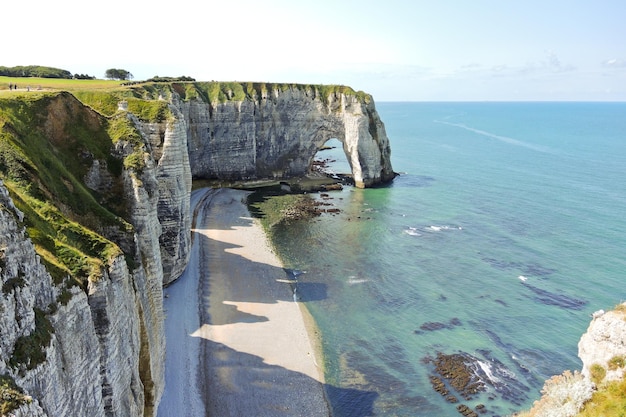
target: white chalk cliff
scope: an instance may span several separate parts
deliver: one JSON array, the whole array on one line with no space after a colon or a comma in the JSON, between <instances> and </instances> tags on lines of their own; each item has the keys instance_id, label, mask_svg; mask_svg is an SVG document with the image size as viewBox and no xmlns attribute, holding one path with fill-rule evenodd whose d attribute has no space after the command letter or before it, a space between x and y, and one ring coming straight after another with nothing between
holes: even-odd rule
<instances>
[{"instance_id":1,"label":"white chalk cliff","mask_svg":"<svg viewBox=\"0 0 626 417\"><path fill-rule=\"evenodd\" d=\"M366 187L388 182L394 177L390 159L390 145L382 122L377 112L371 96L339 90L324 94L317 86L265 85L247 88L245 99L220 102L207 102L199 97L185 101L176 100L187 121L190 165L194 178L250 179L299 177L307 174L316 153L330 138L341 140L357 186Z\"/></svg>"},{"instance_id":2,"label":"white chalk cliff","mask_svg":"<svg viewBox=\"0 0 626 417\"><path fill-rule=\"evenodd\" d=\"M74 144L77 134L95 141L111 121L67 93L43 96L40 101L27 102L14 119L0 120L1 131L18 143L32 132L38 132L37 140L51 144L51 154L67 152L87 168L73 180L68 173L59 174L69 195L84 187L103 204L112 204L128 214L115 227L88 214L75 215L65 202L54 208L76 222L88 219L84 227L117 249L81 284L73 284L69 273L59 279L59 269L43 261L42 245L36 246L27 231L29 213L21 212L9 191L20 182L11 177L11 188L0 180L0 392L10 397L13 416L154 416L164 388L163 286L180 276L189 257L191 220L189 205L192 177L236 180L295 177L307 174L316 152L332 137L342 141L358 187L372 186L389 181L395 176L391 167L389 142L371 97L342 88L324 92L316 86L260 85L247 89L244 97L235 96L214 100L201 94L189 96L178 87L169 85L152 89L166 97L167 117L148 121L131 112L120 112L114 117L128 117L139 133L140 142L126 138L110 142L109 156ZM28 177L40 196L53 192L44 185L35 161L32 167L18 172ZM19 166L5 154L0 159L0 168ZM124 161L125 168L115 171L115 160ZM124 201L111 201L109 194L118 196ZM62 237L53 245L64 246ZM55 164L46 161L45 170Z\"/></svg>"},{"instance_id":3,"label":"white chalk cliff","mask_svg":"<svg viewBox=\"0 0 626 417\"><path fill-rule=\"evenodd\" d=\"M605 380L609 381L623 379L625 370L623 366L615 366L626 361L626 303L619 305L616 309L607 312L601 311L595 313L591 322L586 332L581 338L578 345L578 355L583 363L582 374L587 377L591 377L591 370L592 366L597 365L601 366L606 372Z\"/></svg>"}]
</instances>

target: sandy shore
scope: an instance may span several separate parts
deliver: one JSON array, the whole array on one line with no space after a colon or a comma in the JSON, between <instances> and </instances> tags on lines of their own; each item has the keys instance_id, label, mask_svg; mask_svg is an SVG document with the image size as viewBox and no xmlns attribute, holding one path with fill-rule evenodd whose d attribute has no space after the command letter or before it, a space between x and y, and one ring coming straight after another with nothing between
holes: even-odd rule
<instances>
[{"instance_id":1,"label":"sandy shore","mask_svg":"<svg viewBox=\"0 0 626 417\"><path fill-rule=\"evenodd\" d=\"M194 211L193 243L191 260L184 275L165 290L167 356L166 361L166 388L158 410L158 417L184 416L329 416L329 411L324 396L322 371L318 368L312 341L299 304L294 302L291 284L278 259L271 250L261 226L251 217L243 201L247 193L230 189L198 190L192 194L191 206Z\"/></svg>"}]
</instances>

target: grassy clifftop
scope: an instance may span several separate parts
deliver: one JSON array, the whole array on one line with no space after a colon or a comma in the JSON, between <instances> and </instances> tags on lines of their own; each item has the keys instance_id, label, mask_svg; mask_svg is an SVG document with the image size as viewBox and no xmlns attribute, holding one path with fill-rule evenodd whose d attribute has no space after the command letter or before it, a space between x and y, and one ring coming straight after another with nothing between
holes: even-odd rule
<instances>
[{"instance_id":1,"label":"grassy clifftop","mask_svg":"<svg viewBox=\"0 0 626 417\"><path fill-rule=\"evenodd\" d=\"M289 90L299 90L325 102L333 95L343 94L356 97L367 104L372 101L371 95L342 85L324 85L285 83L245 82L221 82L217 81L201 82L142 82L124 83L119 81L51 79L43 78L16 78L0 76L0 94L10 94L9 85L17 85L20 91L69 91L83 102L105 115L113 115L117 110L118 102L123 100L128 102L129 110L142 119L150 121L159 121L167 117L166 103L158 98L170 99L172 92L176 92L182 100L199 99L207 103L216 104L231 101L242 101L247 100L258 101L274 92L283 92Z\"/></svg>"},{"instance_id":2,"label":"grassy clifftop","mask_svg":"<svg viewBox=\"0 0 626 417\"><path fill-rule=\"evenodd\" d=\"M372 96L341 85L321 85L238 82L165 82L123 83L119 81L0 77L0 176L19 209L25 214L25 226L39 254L58 284L81 285L101 275L102 268L127 245L119 244L120 239L132 240L128 236L132 231L123 186L123 169L130 169L139 172L143 167L143 144L138 132L118 106L120 101L125 101L130 112L144 121L161 122L170 117L168 102L175 92L181 100L201 100L212 105L231 101L260 100L285 91L302 91L309 97L327 102L335 95L346 94L368 103ZM95 162L103 166L110 185L96 192L87 187L85 179ZM129 143L136 151L129 155L119 155L113 150L120 139ZM114 234L117 244L106 238Z\"/></svg>"},{"instance_id":3,"label":"grassy clifftop","mask_svg":"<svg viewBox=\"0 0 626 417\"><path fill-rule=\"evenodd\" d=\"M114 138L110 131L116 124L115 118L107 119L82 104L68 93L32 92L0 95L0 176L18 208L25 214L24 221L28 233L42 259L58 285L85 285L86 281L101 276L104 265L121 252L120 247L103 236L102 230L118 230L121 235L130 232L133 227L123 219L128 217L124 201L121 175L124 161L112 153ZM105 193L98 193L86 187L84 179L94 160L104 161L111 178L111 188Z\"/></svg>"}]
</instances>

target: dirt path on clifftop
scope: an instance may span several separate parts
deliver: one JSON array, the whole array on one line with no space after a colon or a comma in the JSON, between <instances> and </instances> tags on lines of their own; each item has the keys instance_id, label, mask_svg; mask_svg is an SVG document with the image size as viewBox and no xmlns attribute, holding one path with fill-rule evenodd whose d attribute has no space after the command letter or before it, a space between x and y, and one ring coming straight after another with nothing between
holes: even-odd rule
<instances>
[{"instance_id":1,"label":"dirt path on clifftop","mask_svg":"<svg viewBox=\"0 0 626 417\"><path fill-rule=\"evenodd\" d=\"M314 352L299 305L294 302L289 284L284 283L286 275L280 263L269 247L261 227L250 215L243 201L248 193L229 189L203 190L192 193L191 205L194 215L192 252L189 264L181 278L165 289L166 329L166 387L158 412L158 417L192 416L329 416L325 400L321 372L316 365Z\"/></svg>"}]
</instances>

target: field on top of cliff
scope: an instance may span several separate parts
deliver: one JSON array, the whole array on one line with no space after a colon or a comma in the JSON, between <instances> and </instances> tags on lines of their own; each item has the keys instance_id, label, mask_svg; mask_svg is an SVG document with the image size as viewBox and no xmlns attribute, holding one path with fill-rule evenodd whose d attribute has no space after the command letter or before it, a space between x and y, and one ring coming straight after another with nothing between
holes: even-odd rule
<instances>
[{"instance_id":1,"label":"field on top of cliff","mask_svg":"<svg viewBox=\"0 0 626 417\"><path fill-rule=\"evenodd\" d=\"M373 97L362 91L356 91L346 85L334 85L256 82L218 81L174 81L158 82L153 80L137 81L101 80L97 79L89 80L25 77L14 77L0 76L0 94L9 94L13 92L36 91L67 91L73 93L82 101L105 114L111 114L116 112L118 100L131 98L145 100L156 100L169 97L175 91L183 100L200 99L208 103L223 103L229 101L257 100L263 97L269 96L269 92L293 89L310 91L313 97L318 97L326 103L331 95L340 93L354 96L365 102L370 102ZM104 106L93 106L93 95L97 95L96 104L102 104L102 94L118 99L113 103L108 103ZM129 108L130 111L136 114L136 109ZM8 89L16 86L17 91Z\"/></svg>"},{"instance_id":2,"label":"field on top of cliff","mask_svg":"<svg viewBox=\"0 0 626 417\"><path fill-rule=\"evenodd\" d=\"M9 84L16 86L18 90L36 90L40 89L51 90L66 90L68 91L86 89L92 90L111 89L117 88L122 86L123 82L115 80L81 80L53 78L21 77L14 77L0 76L0 92L10 92L9 88Z\"/></svg>"}]
</instances>

